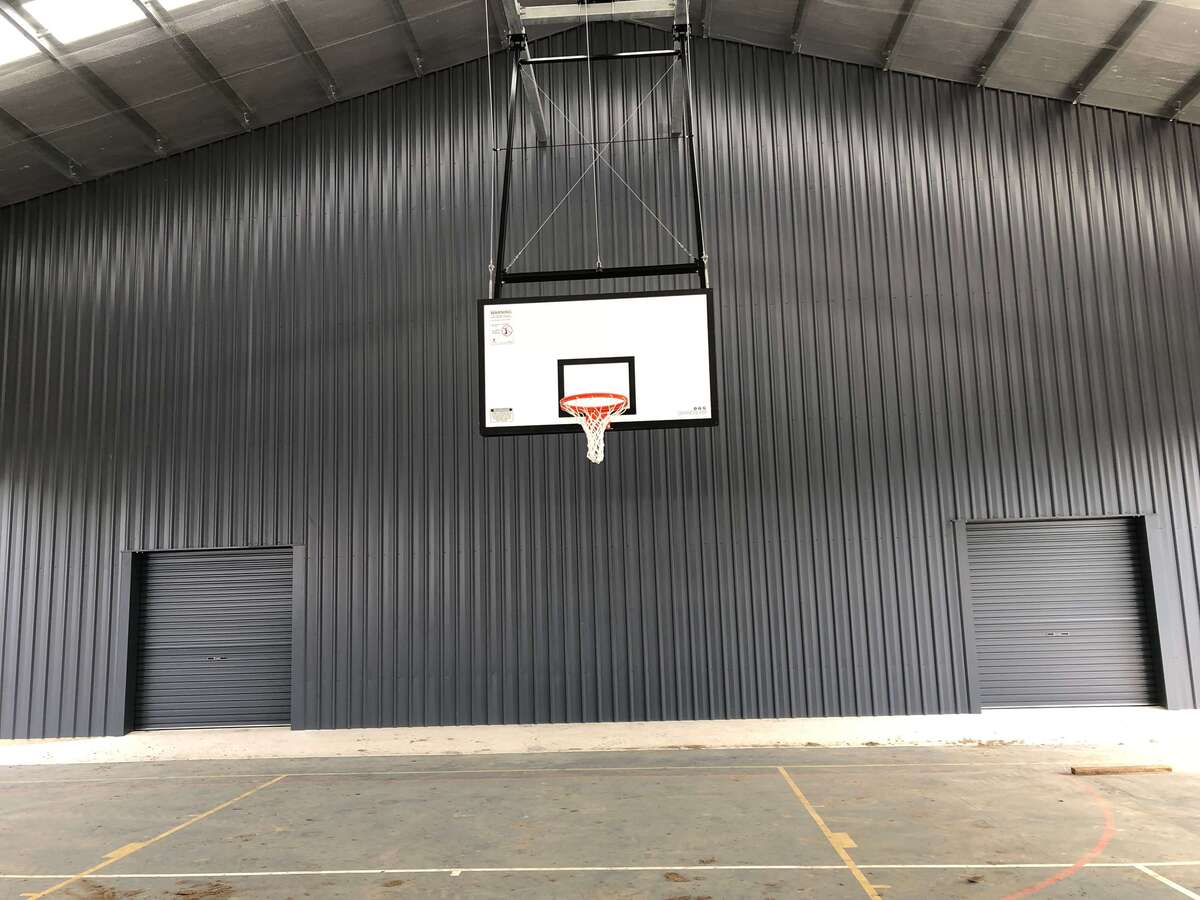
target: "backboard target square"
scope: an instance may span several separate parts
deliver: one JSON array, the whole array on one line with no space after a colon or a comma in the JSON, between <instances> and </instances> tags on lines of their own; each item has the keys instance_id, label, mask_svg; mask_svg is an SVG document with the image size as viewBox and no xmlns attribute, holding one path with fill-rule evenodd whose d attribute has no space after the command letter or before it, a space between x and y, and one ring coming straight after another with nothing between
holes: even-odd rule
<instances>
[{"instance_id":1,"label":"backboard target square","mask_svg":"<svg viewBox=\"0 0 1200 900\"><path fill-rule=\"evenodd\" d=\"M597 392L621 394L629 399L624 415L637 415L636 362L633 356L617 357L596 357L558 360L558 393L560 397ZM571 415L560 407L559 417L570 419Z\"/></svg>"}]
</instances>

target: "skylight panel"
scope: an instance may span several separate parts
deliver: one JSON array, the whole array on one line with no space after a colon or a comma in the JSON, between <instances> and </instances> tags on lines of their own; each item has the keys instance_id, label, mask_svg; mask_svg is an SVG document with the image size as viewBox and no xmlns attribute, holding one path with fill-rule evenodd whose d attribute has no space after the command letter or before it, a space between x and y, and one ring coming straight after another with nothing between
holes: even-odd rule
<instances>
[{"instance_id":1,"label":"skylight panel","mask_svg":"<svg viewBox=\"0 0 1200 900\"><path fill-rule=\"evenodd\" d=\"M33 55L37 52L37 48L30 38L6 20L0 18L0 66Z\"/></svg>"},{"instance_id":2,"label":"skylight panel","mask_svg":"<svg viewBox=\"0 0 1200 900\"><path fill-rule=\"evenodd\" d=\"M27 0L22 8L47 29L53 37L62 43L68 44L139 21L145 21L144 15L131 0Z\"/></svg>"}]
</instances>

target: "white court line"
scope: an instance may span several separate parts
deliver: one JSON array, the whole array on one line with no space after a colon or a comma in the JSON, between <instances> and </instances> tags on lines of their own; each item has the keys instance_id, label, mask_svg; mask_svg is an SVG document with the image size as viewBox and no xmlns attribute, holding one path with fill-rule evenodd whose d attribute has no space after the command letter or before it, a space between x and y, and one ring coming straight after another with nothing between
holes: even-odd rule
<instances>
[{"instance_id":1,"label":"white court line","mask_svg":"<svg viewBox=\"0 0 1200 900\"><path fill-rule=\"evenodd\" d=\"M326 876L331 875L470 874L626 872L711 871L807 871L844 870L844 865L800 864L765 865L602 866L528 867L450 867L404 868L303 870L154 873L109 873L94 876L98 879L139 879ZM860 869L883 870L1033 869L1061 869L1070 863L903 864L860 864ZM1083 868L1127 868L1138 869L1166 881L1148 868L1179 867L1200 867L1200 860L1140 862L1089 863ZM23 880L58 879L71 876L0 874L0 879Z\"/></svg>"},{"instance_id":2,"label":"white court line","mask_svg":"<svg viewBox=\"0 0 1200 900\"><path fill-rule=\"evenodd\" d=\"M1192 900L1200 900L1200 895L1165 877L1158 873L1153 871L1145 865L1136 865L1135 868L1158 881L1166 886L1171 888Z\"/></svg>"},{"instance_id":3,"label":"white court line","mask_svg":"<svg viewBox=\"0 0 1200 900\"><path fill-rule=\"evenodd\" d=\"M1067 764L1032 764L1025 762L909 763L793 763L672 766L601 766L593 767L461 769L300 771L285 772L188 774L184 775L160 775L99 778L0 780L0 785L99 783L115 782L224 779L251 779L286 774L291 778L306 777L330 777L486 774L532 774L664 771L776 770L781 766L788 769L956 768L1014 768L1061 771Z\"/></svg>"}]
</instances>

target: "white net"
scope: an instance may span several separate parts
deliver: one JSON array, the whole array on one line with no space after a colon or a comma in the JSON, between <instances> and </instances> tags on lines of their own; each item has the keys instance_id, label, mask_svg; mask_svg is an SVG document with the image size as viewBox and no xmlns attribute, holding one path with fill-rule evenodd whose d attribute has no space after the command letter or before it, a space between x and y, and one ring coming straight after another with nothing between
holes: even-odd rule
<instances>
[{"instance_id":1,"label":"white net","mask_svg":"<svg viewBox=\"0 0 1200 900\"><path fill-rule=\"evenodd\" d=\"M583 429L587 439L587 457L592 463L599 464L604 460L604 436L613 418L622 414L628 407L628 398L621 394L598 393L565 396L560 402L561 408L575 417Z\"/></svg>"}]
</instances>

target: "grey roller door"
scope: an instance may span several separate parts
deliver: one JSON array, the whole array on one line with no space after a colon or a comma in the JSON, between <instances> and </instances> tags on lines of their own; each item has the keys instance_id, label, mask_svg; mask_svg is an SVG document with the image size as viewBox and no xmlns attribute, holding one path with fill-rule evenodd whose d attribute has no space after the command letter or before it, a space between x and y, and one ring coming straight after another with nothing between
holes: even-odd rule
<instances>
[{"instance_id":1,"label":"grey roller door","mask_svg":"<svg viewBox=\"0 0 1200 900\"><path fill-rule=\"evenodd\" d=\"M141 729L290 723L292 587L292 552L290 548L144 553L140 559L135 727Z\"/></svg>"},{"instance_id":2,"label":"grey roller door","mask_svg":"<svg viewBox=\"0 0 1200 900\"><path fill-rule=\"evenodd\" d=\"M1044 706L1145 705L1159 702L1153 659L1155 642L1148 618L1148 580L1144 562L1140 521L1132 519L1099 519L1078 521L979 523L966 527L971 598L975 624L981 704L985 706Z\"/></svg>"}]
</instances>

